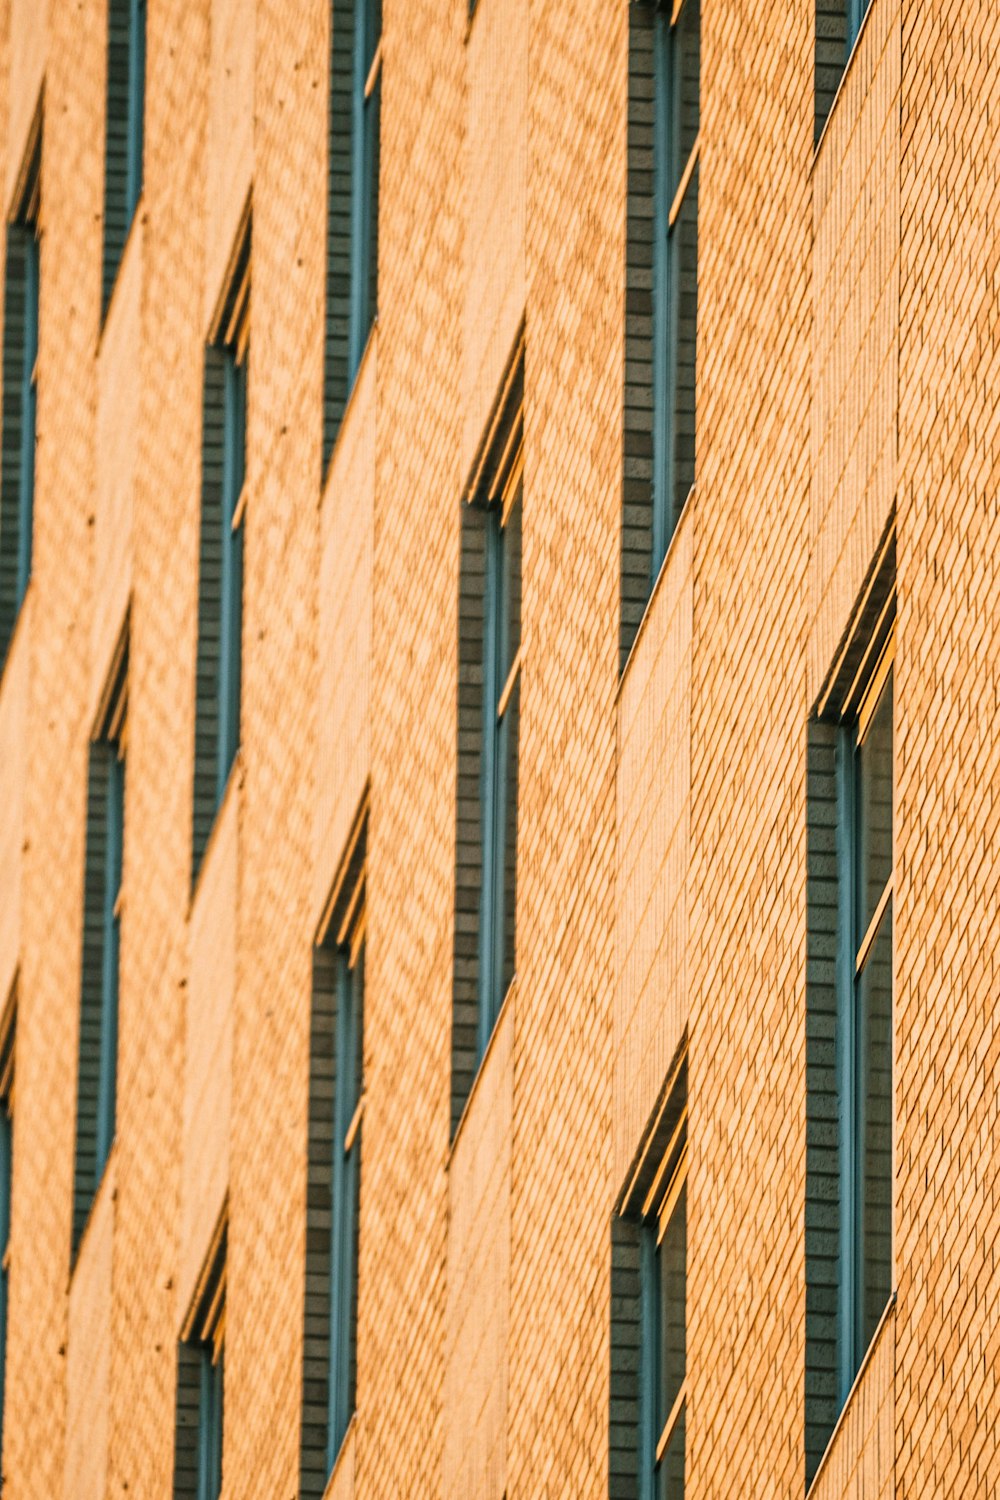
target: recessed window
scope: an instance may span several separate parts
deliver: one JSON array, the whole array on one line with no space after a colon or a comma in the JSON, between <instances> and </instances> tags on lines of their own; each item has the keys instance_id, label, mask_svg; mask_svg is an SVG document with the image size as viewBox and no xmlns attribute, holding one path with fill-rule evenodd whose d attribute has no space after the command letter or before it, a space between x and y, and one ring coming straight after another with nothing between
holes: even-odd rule
<instances>
[{"instance_id":1,"label":"recessed window","mask_svg":"<svg viewBox=\"0 0 1000 1500\"><path fill-rule=\"evenodd\" d=\"M806 1219L807 1300L807 1473L811 1478L891 1297L893 1284L893 867L894 546L887 546L818 717L809 727L809 865L807 1009L807 1196Z\"/></svg>"},{"instance_id":2,"label":"recessed window","mask_svg":"<svg viewBox=\"0 0 1000 1500\"><path fill-rule=\"evenodd\" d=\"M89 750L78 1077L74 1215L74 1245L78 1244L115 1135L117 1090L120 936L124 900L123 867L125 803L125 771L128 731L128 646L126 634L119 646L98 728Z\"/></svg>"},{"instance_id":3,"label":"recessed window","mask_svg":"<svg viewBox=\"0 0 1000 1500\"><path fill-rule=\"evenodd\" d=\"M179 1346L174 1481L174 1500L218 1500L222 1492L223 1459L227 1261L227 1226L224 1218L205 1264Z\"/></svg>"},{"instance_id":4,"label":"recessed window","mask_svg":"<svg viewBox=\"0 0 1000 1500\"><path fill-rule=\"evenodd\" d=\"M31 574L34 506L40 286L40 193L41 125L39 121L30 155L25 185L14 220L7 225L5 269L3 368L2 447L0 454L0 666L5 657Z\"/></svg>"},{"instance_id":5,"label":"recessed window","mask_svg":"<svg viewBox=\"0 0 1000 1500\"><path fill-rule=\"evenodd\" d=\"M247 502L246 469L247 400L250 345L250 235L247 229L216 336L205 352L202 457L202 486L193 840L195 877L224 794L240 742L244 539Z\"/></svg>"},{"instance_id":6,"label":"recessed window","mask_svg":"<svg viewBox=\"0 0 1000 1500\"><path fill-rule=\"evenodd\" d=\"M323 936L314 953L311 1052L309 1179L304 1357L307 1371L303 1417L300 1490L304 1500L320 1500L355 1408L356 1387L359 1224L361 1193L361 1148L364 1107L364 1020L366 815L362 809L331 902Z\"/></svg>"},{"instance_id":7,"label":"recessed window","mask_svg":"<svg viewBox=\"0 0 1000 1500\"><path fill-rule=\"evenodd\" d=\"M622 559L621 657L624 662L695 477L698 256L698 184L700 149L700 0L653 4L640 0L630 8L626 352L625 471Z\"/></svg>"},{"instance_id":8,"label":"recessed window","mask_svg":"<svg viewBox=\"0 0 1000 1500\"><path fill-rule=\"evenodd\" d=\"M523 367L518 353L463 506L459 614L458 786L453 1059L453 1121L456 1125L515 973L518 766L521 663L521 541L523 477L522 420Z\"/></svg>"},{"instance_id":9,"label":"recessed window","mask_svg":"<svg viewBox=\"0 0 1000 1500\"><path fill-rule=\"evenodd\" d=\"M641 1500L683 1500L685 1480L685 1425L687 1400L686 1319L687 1228L687 1061L685 1055L672 1071L612 1225L611 1431L610 1444L611 1493L634 1494Z\"/></svg>"},{"instance_id":10,"label":"recessed window","mask_svg":"<svg viewBox=\"0 0 1000 1500\"><path fill-rule=\"evenodd\" d=\"M142 190L145 89L146 0L109 0L105 166L103 278L103 309L107 308L125 245Z\"/></svg>"},{"instance_id":11,"label":"recessed window","mask_svg":"<svg viewBox=\"0 0 1000 1500\"><path fill-rule=\"evenodd\" d=\"M348 395L352 389L377 311L378 224L382 42L381 0L333 0L329 116L327 264L324 401L324 466L330 458Z\"/></svg>"}]
</instances>

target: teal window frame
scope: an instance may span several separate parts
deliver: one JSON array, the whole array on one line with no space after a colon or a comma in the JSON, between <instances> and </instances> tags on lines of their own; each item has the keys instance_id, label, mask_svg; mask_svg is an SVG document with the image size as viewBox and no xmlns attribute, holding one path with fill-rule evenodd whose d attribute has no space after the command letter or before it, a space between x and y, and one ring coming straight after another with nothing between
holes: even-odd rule
<instances>
[{"instance_id":1,"label":"teal window frame","mask_svg":"<svg viewBox=\"0 0 1000 1500\"><path fill-rule=\"evenodd\" d=\"M482 859L479 925L478 1012L477 1050L480 1061L484 1055L515 971L514 934L506 904L513 895L510 862L516 860L516 800L519 747L519 705L521 642L520 600L522 480L519 470L509 484L508 501L494 500L487 509L485 561L486 566L483 647L483 697L481 767ZM512 795L515 801L512 829L508 805Z\"/></svg>"},{"instance_id":2,"label":"teal window frame","mask_svg":"<svg viewBox=\"0 0 1000 1500\"><path fill-rule=\"evenodd\" d=\"M894 676L894 630L878 659L884 676L875 675L865 691L871 705L840 725L837 740L838 854L837 1055L840 1190L837 1400L841 1407L846 1400L892 1293L892 1159L891 1140L894 1080L891 1039L889 1046L888 1102L890 1142L887 1180L880 1185L888 1201L889 1224L873 1234L870 1221L878 1208L867 1203L865 1188L871 1184L871 1172L866 1177L865 1154L870 1118L880 1104L870 1079L873 1023L865 991L882 938L888 938L890 979L889 1032L893 1029L892 980L893 863L890 853L888 873L870 917L863 873L868 848L874 840L863 809L861 754L880 709L887 706L890 717L890 850L892 837L892 728ZM878 1243L889 1235L888 1256L881 1266L869 1247L872 1239ZM880 1275L885 1284L872 1286Z\"/></svg>"},{"instance_id":3,"label":"teal window frame","mask_svg":"<svg viewBox=\"0 0 1000 1500\"><path fill-rule=\"evenodd\" d=\"M99 749L107 758L107 777L102 946L101 1016L96 1141L95 1182L100 1182L116 1130L118 1035L120 973L120 930L122 887L125 780L124 750L117 741L107 741Z\"/></svg>"},{"instance_id":4,"label":"teal window frame","mask_svg":"<svg viewBox=\"0 0 1000 1500\"><path fill-rule=\"evenodd\" d=\"M847 40L845 60L845 67L859 35L872 0L847 0L846 10Z\"/></svg>"},{"instance_id":5,"label":"teal window frame","mask_svg":"<svg viewBox=\"0 0 1000 1500\"><path fill-rule=\"evenodd\" d=\"M377 310L377 262L373 267L373 254L377 259L377 237L381 64L382 0L355 0L354 34L355 54L352 95L352 153L350 234L351 256L350 328L348 354L348 388L353 385Z\"/></svg>"},{"instance_id":6,"label":"teal window frame","mask_svg":"<svg viewBox=\"0 0 1000 1500\"><path fill-rule=\"evenodd\" d=\"M330 1243L330 1307L326 1468L331 1473L355 1408L361 1141L363 1116L364 930L355 929L355 933L339 946L337 957L337 1008L335 1076L333 1106L332 1197Z\"/></svg>"},{"instance_id":7,"label":"teal window frame","mask_svg":"<svg viewBox=\"0 0 1000 1500\"><path fill-rule=\"evenodd\" d=\"M197 1500L219 1500L222 1487L222 1452L224 1421L224 1370L225 1356L224 1343L216 1352L210 1342L203 1342L199 1347L198 1457L197 1462Z\"/></svg>"},{"instance_id":8,"label":"teal window frame","mask_svg":"<svg viewBox=\"0 0 1000 1500\"><path fill-rule=\"evenodd\" d=\"M327 245L324 363L323 465L325 471L333 451L346 405L356 380L378 309L378 226L382 59L382 0L333 0L330 9L331 34L328 151Z\"/></svg>"},{"instance_id":9,"label":"teal window frame","mask_svg":"<svg viewBox=\"0 0 1000 1500\"><path fill-rule=\"evenodd\" d=\"M700 70L700 0L682 0L676 9L664 0L654 17L654 225L652 355L653 441L651 582L655 584L695 476L694 456L682 454L680 429L686 392L681 373L682 328L693 317L695 327L690 375L692 388L697 377L697 199L700 153L700 80L692 101L684 73L685 51L680 42L693 15L697 11L697 41ZM683 231L693 229L695 252L693 311L689 292L685 291L681 252ZM699 122L692 141L685 141L685 121L692 106ZM695 438L695 414L690 418L692 450Z\"/></svg>"},{"instance_id":10,"label":"teal window frame","mask_svg":"<svg viewBox=\"0 0 1000 1500\"><path fill-rule=\"evenodd\" d=\"M241 356L234 347L227 347L222 351L224 387L224 438L221 518L221 611L220 615L218 729L215 788L216 808L220 805L239 746L241 712L244 518L238 511L245 483L248 347Z\"/></svg>"},{"instance_id":11,"label":"teal window frame","mask_svg":"<svg viewBox=\"0 0 1000 1500\"><path fill-rule=\"evenodd\" d=\"M104 209L104 234L102 311L106 313L143 187L145 115L147 0L109 0L108 21Z\"/></svg>"}]
</instances>

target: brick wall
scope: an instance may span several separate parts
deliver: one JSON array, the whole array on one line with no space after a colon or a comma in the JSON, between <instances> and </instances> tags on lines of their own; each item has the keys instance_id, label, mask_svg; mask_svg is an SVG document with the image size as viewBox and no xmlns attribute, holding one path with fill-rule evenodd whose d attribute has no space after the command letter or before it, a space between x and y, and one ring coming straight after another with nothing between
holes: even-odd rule
<instances>
[{"instance_id":1,"label":"brick wall","mask_svg":"<svg viewBox=\"0 0 1000 1500\"><path fill-rule=\"evenodd\" d=\"M170 1494L178 1334L224 1200L229 1202L225 1498L296 1495L300 1455L312 949L364 789L370 787L357 1410L330 1494L597 1497L609 1492L611 1211L685 1028L689 1046L688 1494L801 1497L805 1482L807 721L894 503L898 535L896 870L896 1302L822 1468L815 1495L991 1494L1000 1484L995 1383L995 823L998 585L997 244L1000 156L993 113L1000 26L986 0L875 0L815 157L815 7L715 0L703 14L697 482L622 675L620 592L633 367L626 368L629 23L624 0L480 0L471 22L464 1L384 0L379 319L323 476L323 359L330 22L326 0L161 0L148 7L145 190L101 331L106 0L8 0L0 22L0 144L8 210L44 79L43 233L34 575L0 685L0 1006L17 978L19 1007L4 1493L12 1500ZM523 319L525 352L521 733L515 987L452 1142L460 497ZM241 753L193 895L191 869L203 353L251 188L253 227ZM71 1253L88 739L126 607L131 637L117 1140L74 1267Z\"/></svg>"}]
</instances>

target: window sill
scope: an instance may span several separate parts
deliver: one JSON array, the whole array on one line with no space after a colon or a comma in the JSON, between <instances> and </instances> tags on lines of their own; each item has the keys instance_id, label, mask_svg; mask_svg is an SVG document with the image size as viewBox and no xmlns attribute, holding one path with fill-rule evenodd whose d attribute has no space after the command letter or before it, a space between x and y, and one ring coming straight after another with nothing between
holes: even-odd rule
<instances>
[{"instance_id":1,"label":"window sill","mask_svg":"<svg viewBox=\"0 0 1000 1500\"><path fill-rule=\"evenodd\" d=\"M321 507L326 495L339 450L342 445L342 436L355 402L356 395L361 385L369 360L374 357L372 351L377 342L378 316L376 312L338 423L335 438L328 458L323 469L319 503Z\"/></svg>"},{"instance_id":2,"label":"window sill","mask_svg":"<svg viewBox=\"0 0 1000 1500\"><path fill-rule=\"evenodd\" d=\"M348 1451L353 1456L357 1418L357 1408L351 1414L342 1440L335 1456L331 1470L323 1492L323 1500L332 1500L339 1483L342 1471L346 1467ZM350 1490L353 1494L353 1479Z\"/></svg>"},{"instance_id":3,"label":"window sill","mask_svg":"<svg viewBox=\"0 0 1000 1500\"><path fill-rule=\"evenodd\" d=\"M828 1441L806 1494L806 1500L810 1500L819 1493L819 1488L832 1453L851 1408L857 1392L870 1365L886 1326L895 1311L898 1292L894 1289L891 1293L836 1420Z\"/></svg>"},{"instance_id":4,"label":"window sill","mask_svg":"<svg viewBox=\"0 0 1000 1500\"><path fill-rule=\"evenodd\" d=\"M656 599L670 566L671 560L678 546L678 538L684 527L690 523L689 518L692 514L696 487L693 483L689 491L665 552L664 558L652 587L625 662L620 672L616 692L616 701L620 699L633 661L636 656Z\"/></svg>"},{"instance_id":5,"label":"window sill","mask_svg":"<svg viewBox=\"0 0 1000 1500\"><path fill-rule=\"evenodd\" d=\"M197 900L198 893L204 881L204 873L210 861L213 848L217 840L219 829L224 820L223 816L229 802L243 786L245 779L245 771L243 747L241 742L237 747L222 795L218 803L198 868L193 877L187 915L189 920Z\"/></svg>"},{"instance_id":6,"label":"window sill","mask_svg":"<svg viewBox=\"0 0 1000 1500\"><path fill-rule=\"evenodd\" d=\"M495 1040L505 1020L508 1009L512 1007L517 985L516 973L510 983L506 992L482 1057L477 1068L461 1114L450 1143L445 1166L447 1171L451 1166L463 1129L472 1109L479 1086L494 1048Z\"/></svg>"},{"instance_id":7,"label":"window sill","mask_svg":"<svg viewBox=\"0 0 1000 1500\"><path fill-rule=\"evenodd\" d=\"M810 178L815 169L825 140L831 128L831 123L846 88L846 84L864 37L877 1L870 0L856 37L846 60L831 104L815 147L809 170Z\"/></svg>"},{"instance_id":8,"label":"window sill","mask_svg":"<svg viewBox=\"0 0 1000 1500\"><path fill-rule=\"evenodd\" d=\"M116 295L123 278L122 271L129 253L132 240L137 232L136 225L145 222L144 187L143 187L130 222L115 271L114 278L108 300L102 311L95 349L95 357L99 356L104 339L106 329L110 323ZM102 264L104 242L102 225Z\"/></svg>"},{"instance_id":9,"label":"window sill","mask_svg":"<svg viewBox=\"0 0 1000 1500\"><path fill-rule=\"evenodd\" d=\"M72 1250L68 1286L72 1285L75 1272L84 1252L91 1226L95 1219L99 1203L107 1191L114 1193L115 1189L106 1185L113 1182L113 1171L117 1154L117 1132L112 1140L100 1177L93 1192L85 1221L78 1241Z\"/></svg>"}]
</instances>

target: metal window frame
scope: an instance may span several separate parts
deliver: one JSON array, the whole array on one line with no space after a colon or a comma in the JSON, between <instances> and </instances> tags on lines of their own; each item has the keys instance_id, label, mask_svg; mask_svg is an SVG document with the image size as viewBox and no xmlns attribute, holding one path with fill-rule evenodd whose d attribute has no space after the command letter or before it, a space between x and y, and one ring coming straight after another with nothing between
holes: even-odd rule
<instances>
[{"instance_id":1,"label":"metal window frame","mask_svg":"<svg viewBox=\"0 0 1000 1500\"><path fill-rule=\"evenodd\" d=\"M654 18L654 247L653 276L653 446L651 579L654 584L664 561L675 526L673 516L677 441L674 416L679 313L678 242L676 229L700 161L701 137L700 128L687 159L682 165L676 183L671 180L672 147L677 125L679 104L674 75L674 51L677 28L690 0L675 0L668 10L664 3L657 7Z\"/></svg>"},{"instance_id":2,"label":"metal window frame","mask_svg":"<svg viewBox=\"0 0 1000 1500\"><path fill-rule=\"evenodd\" d=\"M129 24L125 185L126 223L131 226L142 192L143 178L146 34L146 0L129 0Z\"/></svg>"},{"instance_id":3,"label":"metal window frame","mask_svg":"<svg viewBox=\"0 0 1000 1500\"><path fill-rule=\"evenodd\" d=\"M218 684L218 733L216 749L216 805L220 805L241 740L241 718L244 528L247 505L246 474L247 403L249 350L246 322L223 348L223 455L221 508L221 589Z\"/></svg>"},{"instance_id":4,"label":"metal window frame","mask_svg":"<svg viewBox=\"0 0 1000 1500\"><path fill-rule=\"evenodd\" d=\"M659 1467L686 1406L688 1383L687 1370L662 1428L657 1421L662 1375L660 1368L660 1349L663 1308L661 1300L657 1254L667 1229L672 1220L688 1178L687 1109L684 1105L643 1205L640 1250L641 1309L639 1454L640 1500L655 1500Z\"/></svg>"},{"instance_id":5,"label":"metal window frame","mask_svg":"<svg viewBox=\"0 0 1000 1500\"><path fill-rule=\"evenodd\" d=\"M859 1228L859 1149L861 1105L857 1036L859 1021L859 988L866 964L891 906L895 860L865 933L858 932L857 910L859 831L858 822L857 751L865 741L875 711L883 695L895 660L895 594L892 590L880 614L876 633L885 637L874 663L867 652L846 697L850 706L842 715L836 743L838 906L837 984L838 1016L836 1051L840 1182L837 1332L837 1396L841 1407L848 1396L866 1353L859 1330L859 1289L863 1249ZM893 1238L890 1255L894 1283L895 1217L892 1213ZM895 1129L893 1124L893 1157L895 1152Z\"/></svg>"},{"instance_id":6,"label":"metal window frame","mask_svg":"<svg viewBox=\"0 0 1000 1500\"><path fill-rule=\"evenodd\" d=\"M106 766L103 814L104 829L100 939L101 951L99 1040L94 1145L94 1190L101 1181L116 1133L121 934L124 899L125 769L128 731L129 619L127 615L113 655L111 670L100 701L94 735L91 742L91 755L101 756Z\"/></svg>"},{"instance_id":7,"label":"metal window frame","mask_svg":"<svg viewBox=\"0 0 1000 1500\"><path fill-rule=\"evenodd\" d=\"M350 274L347 387L349 392L354 383L378 308L370 305L370 273L373 244L377 244L378 183L377 179L376 134L380 127L380 89L383 53L381 30L377 36L369 35L370 7L379 0L354 0L354 48L351 111L351 176L349 252Z\"/></svg>"},{"instance_id":8,"label":"metal window frame","mask_svg":"<svg viewBox=\"0 0 1000 1500\"><path fill-rule=\"evenodd\" d=\"M337 1003L332 1131L333 1154L331 1180L330 1271L326 1469L331 1474L356 1405L352 1366L356 1341L358 1260L360 1241L360 1190L362 1131L365 1099L364 1076L364 945L366 930L366 865L362 845L351 862L348 884L339 884L336 927L332 921L325 940L338 951ZM359 836L365 838L364 824Z\"/></svg>"},{"instance_id":9,"label":"metal window frame","mask_svg":"<svg viewBox=\"0 0 1000 1500\"><path fill-rule=\"evenodd\" d=\"M506 988L503 981L506 904L507 812L507 783L511 758L518 755L518 745L510 745L510 721L508 711L519 681L523 657L521 643L509 660L508 624L510 563L508 545L508 523L523 494L523 436L520 410L503 444L500 459L487 491L486 572L484 635L481 796L482 842L482 880L480 901L477 1048L480 1061L485 1053L504 1002Z\"/></svg>"}]
</instances>

